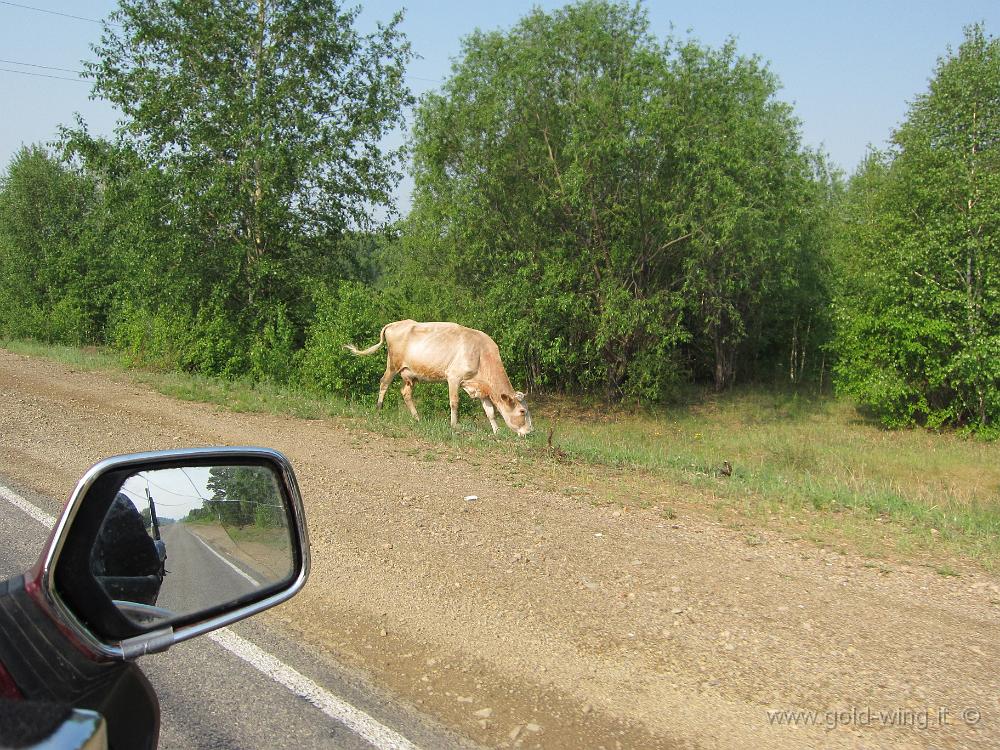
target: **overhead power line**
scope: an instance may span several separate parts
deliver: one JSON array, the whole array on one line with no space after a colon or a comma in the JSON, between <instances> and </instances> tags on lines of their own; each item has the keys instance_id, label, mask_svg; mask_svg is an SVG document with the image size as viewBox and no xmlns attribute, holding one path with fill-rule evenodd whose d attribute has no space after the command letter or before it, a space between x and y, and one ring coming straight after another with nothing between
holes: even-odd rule
<instances>
[{"instance_id":1,"label":"overhead power line","mask_svg":"<svg viewBox=\"0 0 1000 750\"><path fill-rule=\"evenodd\" d=\"M12 64L16 65L50 70L54 70L79 74L82 75L84 71L59 67L28 63L19 61L0 59L0 63L7 64Z\"/></svg>"},{"instance_id":2,"label":"overhead power line","mask_svg":"<svg viewBox=\"0 0 1000 750\"><path fill-rule=\"evenodd\" d=\"M22 71L0 67L0 71L36 77L43 77L53 79L89 84L91 82L86 80L77 78L72 78L41 73L37 73L28 71Z\"/></svg>"},{"instance_id":3,"label":"overhead power line","mask_svg":"<svg viewBox=\"0 0 1000 750\"><path fill-rule=\"evenodd\" d=\"M73 19L100 24L101 20L46 9L5 0L0 0L0 5L4 5ZM0 63L14 64L68 72L81 73L81 71L18 62L14 61L0 60ZM407 80L415 80L440 85L444 79L433 79L411 75L403 75ZM9 72L20 72L1 68L0 69ZM59 78L55 76L46 76L44 77ZM29 73L23 73L27 75L32 75Z\"/></svg>"},{"instance_id":4,"label":"overhead power line","mask_svg":"<svg viewBox=\"0 0 1000 750\"><path fill-rule=\"evenodd\" d=\"M17 3L0 0L0 4L58 16L100 24L100 20L46 9Z\"/></svg>"},{"instance_id":5,"label":"overhead power line","mask_svg":"<svg viewBox=\"0 0 1000 750\"><path fill-rule=\"evenodd\" d=\"M59 80L73 81L83 83L90 83L89 80L32 72L0 67L0 71L38 77L42 77ZM33 67L41 69L52 70L83 74L83 71L58 67L40 65L0 59L0 63L4 63L18 65ZM431 79L416 79L418 80L429 81Z\"/></svg>"}]
</instances>

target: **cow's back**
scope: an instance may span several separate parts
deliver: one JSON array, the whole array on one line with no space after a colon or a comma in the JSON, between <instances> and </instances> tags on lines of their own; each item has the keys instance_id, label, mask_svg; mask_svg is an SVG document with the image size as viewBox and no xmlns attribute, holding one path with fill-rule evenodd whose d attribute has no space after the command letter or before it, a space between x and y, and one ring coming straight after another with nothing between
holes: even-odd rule
<instances>
[{"instance_id":1,"label":"cow's back","mask_svg":"<svg viewBox=\"0 0 1000 750\"><path fill-rule=\"evenodd\" d=\"M489 355L496 351L496 346L490 337L483 332L450 322L419 322L411 320L403 320L386 326L385 334L390 356L397 361L400 368L407 368L421 380L447 380L450 374L460 377L466 377L477 373L481 356L485 353Z\"/></svg>"}]
</instances>

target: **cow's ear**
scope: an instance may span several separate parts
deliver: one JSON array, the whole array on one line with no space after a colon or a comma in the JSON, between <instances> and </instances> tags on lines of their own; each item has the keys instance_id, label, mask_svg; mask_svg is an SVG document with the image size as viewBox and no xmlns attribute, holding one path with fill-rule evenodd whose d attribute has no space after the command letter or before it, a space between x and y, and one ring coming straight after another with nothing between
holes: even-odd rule
<instances>
[{"instance_id":1,"label":"cow's ear","mask_svg":"<svg viewBox=\"0 0 1000 750\"><path fill-rule=\"evenodd\" d=\"M510 395L506 393L502 393L500 398L503 403L509 406L513 406L514 402Z\"/></svg>"}]
</instances>

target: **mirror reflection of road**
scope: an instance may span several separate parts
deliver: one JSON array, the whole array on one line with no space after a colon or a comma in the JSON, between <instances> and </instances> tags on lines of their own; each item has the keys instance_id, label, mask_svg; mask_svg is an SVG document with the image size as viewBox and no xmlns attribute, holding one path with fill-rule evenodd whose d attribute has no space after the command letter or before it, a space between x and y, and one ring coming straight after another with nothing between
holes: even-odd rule
<instances>
[{"instance_id":1,"label":"mirror reflection of road","mask_svg":"<svg viewBox=\"0 0 1000 750\"><path fill-rule=\"evenodd\" d=\"M183 614L220 605L260 589L262 578L253 571L244 570L220 552L213 549L184 523L175 523L161 527L161 535L167 549L166 574L156 605L168 609L177 614Z\"/></svg>"}]
</instances>

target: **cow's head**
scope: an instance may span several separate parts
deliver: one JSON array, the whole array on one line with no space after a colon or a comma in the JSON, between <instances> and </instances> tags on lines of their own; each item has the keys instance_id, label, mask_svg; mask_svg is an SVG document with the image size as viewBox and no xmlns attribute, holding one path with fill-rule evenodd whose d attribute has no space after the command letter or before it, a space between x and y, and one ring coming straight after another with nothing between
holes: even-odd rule
<instances>
[{"instance_id":1,"label":"cow's head","mask_svg":"<svg viewBox=\"0 0 1000 750\"><path fill-rule=\"evenodd\" d=\"M530 433L533 429L530 413L527 407L524 393L519 391L512 394L506 393L502 394L497 405L507 425L519 435L524 436Z\"/></svg>"}]
</instances>

